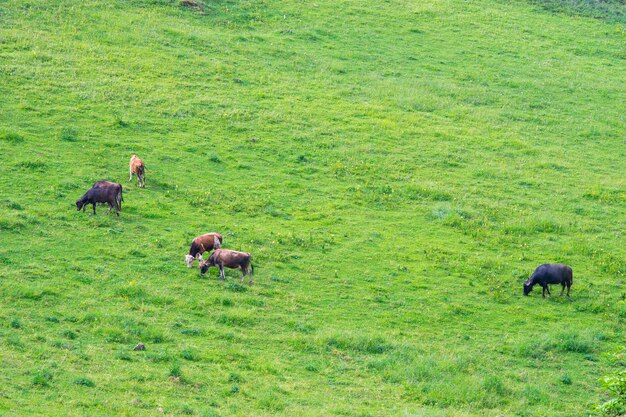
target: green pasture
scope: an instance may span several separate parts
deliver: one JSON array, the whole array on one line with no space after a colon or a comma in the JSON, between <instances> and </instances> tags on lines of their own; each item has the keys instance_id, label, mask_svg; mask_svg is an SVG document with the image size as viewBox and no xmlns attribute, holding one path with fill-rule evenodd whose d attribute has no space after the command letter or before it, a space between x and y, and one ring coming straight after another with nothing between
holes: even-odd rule
<instances>
[{"instance_id":1,"label":"green pasture","mask_svg":"<svg viewBox=\"0 0 626 417\"><path fill-rule=\"evenodd\" d=\"M626 31L623 2L564 1L438 0L339 1L207 0L202 9L187 8L172 0L0 0L0 416L150 416L154 415L253 416L574 417L592 415L595 405L607 400L599 379L615 369L609 355L624 346L626 319L625 255L626 187ZM212 231L224 234L224 247L253 253L254 285L240 284L238 271L229 271L223 283L214 268L204 277L183 262L193 236ZM575 271L571 297L541 298L540 288L523 298L522 284L539 264L565 262ZM74 203L97 179L123 183L125 202L120 216L77 212ZM145 190L127 181L130 155L142 157L147 167ZM146 351L132 350L141 341Z\"/></svg>"}]
</instances>

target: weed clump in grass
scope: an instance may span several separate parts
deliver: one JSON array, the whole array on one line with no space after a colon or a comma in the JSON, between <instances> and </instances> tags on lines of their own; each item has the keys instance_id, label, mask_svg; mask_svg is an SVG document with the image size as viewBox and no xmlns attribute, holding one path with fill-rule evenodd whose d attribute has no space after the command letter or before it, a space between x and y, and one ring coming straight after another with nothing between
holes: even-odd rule
<instances>
[{"instance_id":1,"label":"weed clump in grass","mask_svg":"<svg viewBox=\"0 0 626 417\"><path fill-rule=\"evenodd\" d=\"M214 163L221 163L222 161L220 157L216 154L212 154L214 153L208 155L208 160Z\"/></svg>"},{"instance_id":2,"label":"weed clump in grass","mask_svg":"<svg viewBox=\"0 0 626 417\"><path fill-rule=\"evenodd\" d=\"M548 403L548 397L545 393L534 386L526 386L523 391L523 394L528 404L535 405Z\"/></svg>"},{"instance_id":3,"label":"weed clump in grass","mask_svg":"<svg viewBox=\"0 0 626 417\"><path fill-rule=\"evenodd\" d=\"M14 201L10 200L5 200L5 201L4 205L8 208L14 210L20 211L24 210L24 207L18 203Z\"/></svg>"},{"instance_id":4,"label":"weed clump in grass","mask_svg":"<svg viewBox=\"0 0 626 417\"><path fill-rule=\"evenodd\" d=\"M4 132L0 133L0 140L7 142L16 144L25 142L24 141L24 137L21 135L17 133L13 132Z\"/></svg>"},{"instance_id":5,"label":"weed clump in grass","mask_svg":"<svg viewBox=\"0 0 626 417\"><path fill-rule=\"evenodd\" d=\"M593 347L591 342L585 338L581 338L578 334L574 333L565 333L559 336L557 345L561 351L568 352L583 353L588 354L593 351Z\"/></svg>"},{"instance_id":6,"label":"weed clump in grass","mask_svg":"<svg viewBox=\"0 0 626 417\"><path fill-rule=\"evenodd\" d=\"M63 335L64 336L69 339L72 340L76 339L78 336L76 333L70 330L67 330L62 333Z\"/></svg>"},{"instance_id":7,"label":"weed clump in grass","mask_svg":"<svg viewBox=\"0 0 626 417\"><path fill-rule=\"evenodd\" d=\"M248 327L254 325L255 322L253 318L239 315L225 314L221 314L217 319L217 323L233 326Z\"/></svg>"},{"instance_id":8,"label":"weed clump in grass","mask_svg":"<svg viewBox=\"0 0 626 417\"><path fill-rule=\"evenodd\" d=\"M518 345L517 350L518 354L535 359L541 359L545 357L548 352L579 353L584 353L586 360L594 350L592 341L590 335L580 335L574 332L566 332L560 334L547 336L541 339L534 338Z\"/></svg>"},{"instance_id":9,"label":"weed clump in grass","mask_svg":"<svg viewBox=\"0 0 626 417\"><path fill-rule=\"evenodd\" d=\"M226 286L227 289L233 292L245 292L249 289L244 285L242 285L236 282L230 281L229 281Z\"/></svg>"},{"instance_id":10,"label":"weed clump in grass","mask_svg":"<svg viewBox=\"0 0 626 417\"><path fill-rule=\"evenodd\" d=\"M75 129L66 127L61 130L60 135L60 140L66 142L76 142L77 140L77 133Z\"/></svg>"},{"instance_id":11,"label":"weed clump in grass","mask_svg":"<svg viewBox=\"0 0 626 417\"><path fill-rule=\"evenodd\" d=\"M486 378L483 384L484 389L488 392L495 394L499 396L507 395L508 391L504 384L499 377L493 375L487 378Z\"/></svg>"},{"instance_id":12,"label":"weed clump in grass","mask_svg":"<svg viewBox=\"0 0 626 417\"><path fill-rule=\"evenodd\" d=\"M181 329L180 332L181 334L189 336L202 336L203 334L203 332L201 330L197 329Z\"/></svg>"},{"instance_id":13,"label":"weed clump in grass","mask_svg":"<svg viewBox=\"0 0 626 417\"><path fill-rule=\"evenodd\" d=\"M46 162L39 160L34 160L32 161L23 161L16 164L17 167L27 171L34 172L44 172L47 168L48 164Z\"/></svg>"},{"instance_id":14,"label":"weed clump in grass","mask_svg":"<svg viewBox=\"0 0 626 417\"><path fill-rule=\"evenodd\" d=\"M391 349L390 345L383 337L368 337L364 336L358 337L352 337L334 336L329 338L328 338L326 343L329 348L335 348L339 350L350 350L361 353L374 354L381 354Z\"/></svg>"},{"instance_id":15,"label":"weed clump in grass","mask_svg":"<svg viewBox=\"0 0 626 417\"><path fill-rule=\"evenodd\" d=\"M95 387L95 383L91 379L84 377L79 377L72 383L75 385L83 386L88 387Z\"/></svg>"},{"instance_id":16,"label":"weed clump in grass","mask_svg":"<svg viewBox=\"0 0 626 417\"><path fill-rule=\"evenodd\" d=\"M317 364L313 363L308 363L305 365L305 369L310 372L318 372L319 368L318 368Z\"/></svg>"},{"instance_id":17,"label":"weed clump in grass","mask_svg":"<svg viewBox=\"0 0 626 417\"><path fill-rule=\"evenodd\" d=\"M20 337L16 334L12 334L5 339L7 345L17 350L23 350L25 346Z\"/></svg>"},{"instance_id":18,"label":"weed clump in grass","mask_svg":"<svg viewBox=\"0 0 626 417\"><path fill-rule=\"evenodd\" d=\"M540 6L545 10L554 13L560 13L577 16L587 16L612 22L626 23L626 14L623 1L619 0L604 0L600 1L596 0L531 0L531 3Z\"/></svg>"},{"instance_id":19,"label":"weed clump in grass","mask_svg":"<svg viewBox=\"0 0 626 417\"><path fill-rule=\"evenodd\" d=\"M53 378L52 374L48 371L48 370L44 369L43 370L37 371L33 377L32 384L36 386L43 387L48 387Z\"/></svg>"},{"instance_id":20,"label":"weed clump in grass","mask_svg":"<svg viewBox=\"0 0 626 417\"><path fill-rule=\"evenodd\" d=\"M190 348L185 348L181 353L181 357L186 360L193 361L199 361L199 356Z\"/></svg>"},{"instance_id":21,"label":"weed clump in grass","mask_svg":"<svg viewBox=\"0 0 626 417\"><path fill-rule=\"evenodd\" d=\"M175 362L170 370L169 375L171 377L178 378L182 378L182 370L180 364L177 362Z\"/></svg>"},{"instance_id":22,"label":"weed clump in grass","mask_svg":"<svg viewBox=\"0 0 626 417\"><path fill-rule=\"evenodd\" d=\"M11 328L16 329L20 329L22 326L21 321L18 319L13 319L10 323Z\"/></svg>"}]
</instances>

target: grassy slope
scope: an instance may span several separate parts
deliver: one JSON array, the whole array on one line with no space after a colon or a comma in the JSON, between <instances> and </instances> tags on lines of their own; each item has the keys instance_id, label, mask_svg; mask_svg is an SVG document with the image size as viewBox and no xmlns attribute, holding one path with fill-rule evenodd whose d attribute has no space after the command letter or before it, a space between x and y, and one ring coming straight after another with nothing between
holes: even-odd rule
<instances>
[{"instance_id":1,"label":"grassy slope","mask_svg":"<svg viewBox=\"0 0 626 417\"><path fill-rule=\"evenodd\" d=\"M212 415L269 415L580 416L601 398L596 381L608 368L603 356L624 337L624 221L625 215L623 26L601 21L548 14L524 3L480 2L316 2L305 6L281 1L216 2L201 15L166 1L4 1L0 1L0 297L1 410L16 415L141 415L158 413ZM233 272L225 285L185 268L183 260L192 236L211 230L224 232L226 247L254 252L257 276L253 287L240 287ZM549 261L568 262L574 269L573 299L520 298L522 282L537 264ZM126 184L122 217L77 213L72 204L93 181L106 178ZM127 162L132 152L141 156L148 166L146 190L126 183ZM147 344L147 352L131 352L138 340ZM182 383L167 379L180 372Z\"/></svg>"}]
</instances>

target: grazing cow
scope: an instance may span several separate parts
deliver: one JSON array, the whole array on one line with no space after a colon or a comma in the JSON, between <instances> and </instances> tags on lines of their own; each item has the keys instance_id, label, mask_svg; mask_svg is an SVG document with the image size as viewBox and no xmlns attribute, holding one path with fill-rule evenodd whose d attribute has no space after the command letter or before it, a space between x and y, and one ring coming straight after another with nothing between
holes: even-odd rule
<instances>
[{"instance_id":1,"label":"grazing cow","mask_svg":"<svg viewBox=\"0 0 626 417\"><path fill-rule=\"evenodd\" d=\"M560 294L562 296L566 286L568 298L570 294L570 288L573 282L573 277L572 268L563 264L543 264L536 268L536 269L531 276L523 285L524 295L528 295L532 290L534 285L540 285L543 289L543 297L545 298L546 290L549 296L550 294L548 284L562 284L562 290Z\"/></svg>"},{"instance_id":2,"label":"grazing cow","mask_svg":"<svg viewBox=\"0 0 626 417\"><path fill-rule=\"evenodd\" d=\"M97 181L91 189L86 192L81 198L76 201L77 210L80 211L81 209L84 211L87 204L92 204L94 215L96 214L96 203L107 203L109 206L108 215L113 207L116 209L116 215L118 216L121 209L121 202L123 201L122 192L122 185L105 181Z\"/></svg>"},{"instance_id":3,"label":"grazing cow","mask_svg":"<svg viewBox=\"0 0 626 417\"><path fill-rule=\"evenodd\" d=\"M191 268L195 259L201 260L202 256L205 251L209 251L220 248L223 242L222 235L218 233L212 232L197 237L193 239L190 249L189 254L185 256L185 260L188 267Z\"/></svg>"},{"instance_id":4,"label":"grazing cow","mask_svg":"<svg viewBox=\"0 0 626 417\"><path fill-rule=\"evenodd\" d=\"M247 272L249 276L249 284L252 284L252 276L254 269L251 263L251 257L250 253L221 249L216 249L206 261L201 261L199 265L201 274L206 273L209 268L216 265L220 271L220 279L225 280L224 267L235 269L240 269L242 272L242 283L244 280Z\"/></svg>"},{"instance_id":5,"label":"grazing cow","mask_svg":"<svg viewBox=\"0 0 626 417\"><path fill-rule=\"evenodd\" d=\"M145 188L145 166L142 160L137 157L136 155L132 155L129 165L130 174L129 181L132 181L133 173L137 177L139 188Z\"/></svg>"},{"instance_id":6,"label":"grazing cow","mask_svg":"<svg viewBox=\"0 0 626 417\"><path fill-rule=\"evenodd\" d=\"M112 188L118 191L118 203L120 210L122 207L121 203L125 200L123 200L122 188L121 184L113 183L115 182L105 181L97 181L93 184L92 188Z\"/></svg>"}]
</instances>

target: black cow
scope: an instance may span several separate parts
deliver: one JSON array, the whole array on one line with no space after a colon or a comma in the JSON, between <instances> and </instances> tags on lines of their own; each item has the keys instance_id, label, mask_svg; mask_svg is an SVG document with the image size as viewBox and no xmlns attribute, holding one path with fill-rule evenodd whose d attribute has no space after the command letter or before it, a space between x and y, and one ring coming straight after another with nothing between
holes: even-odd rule
<instances>
[{"instance_id":1,"label":"black cow","mask_svg":"<svg viewBox=\"0 0 626 417\"><path fill-rule=\"evenodd\" d=\"M123 200L122 189L122 188L121 184L116 183L108 181L97 181L93 184L92 188L111 188L115 189L119 191L118 198L118 204L121 211Z\"/></svg>"},{"instance_id":2,"label":"black cow","mask_svg":"<svg viewBox=\"0 0 626 417\"><path fill-rule=\"evenodd\" d=\"M121 184L113 183L105 181L97 181L91 189L84 194L81 198L76 201L77 210L80 211L81 209L84 211L87 204L92 204L94 215L96 214L96 203L107 203L109 206L108 214L112 208L116 208L116 215L118 216L121 209L121 202L123 201Z\"/></svg>"},{"instance_id":3,"label":"black cow","mask_svg":"<svg viewBox=\"0 0 626 417\"><path fill-rule=\"evenodd\" d=\"M562 284L562 290L560 294L562 296L566 286L568 298L570 294L570 288L573 282L573 275L572 268L564 264L543 264L536 268L536 269L531 276L523 285L524 295L528 295L532 290L534 285L540 285L543 289L543 297L545 298L546 290L549 296L550 294L548 284Z\"/></svg>"}]
</instances>

